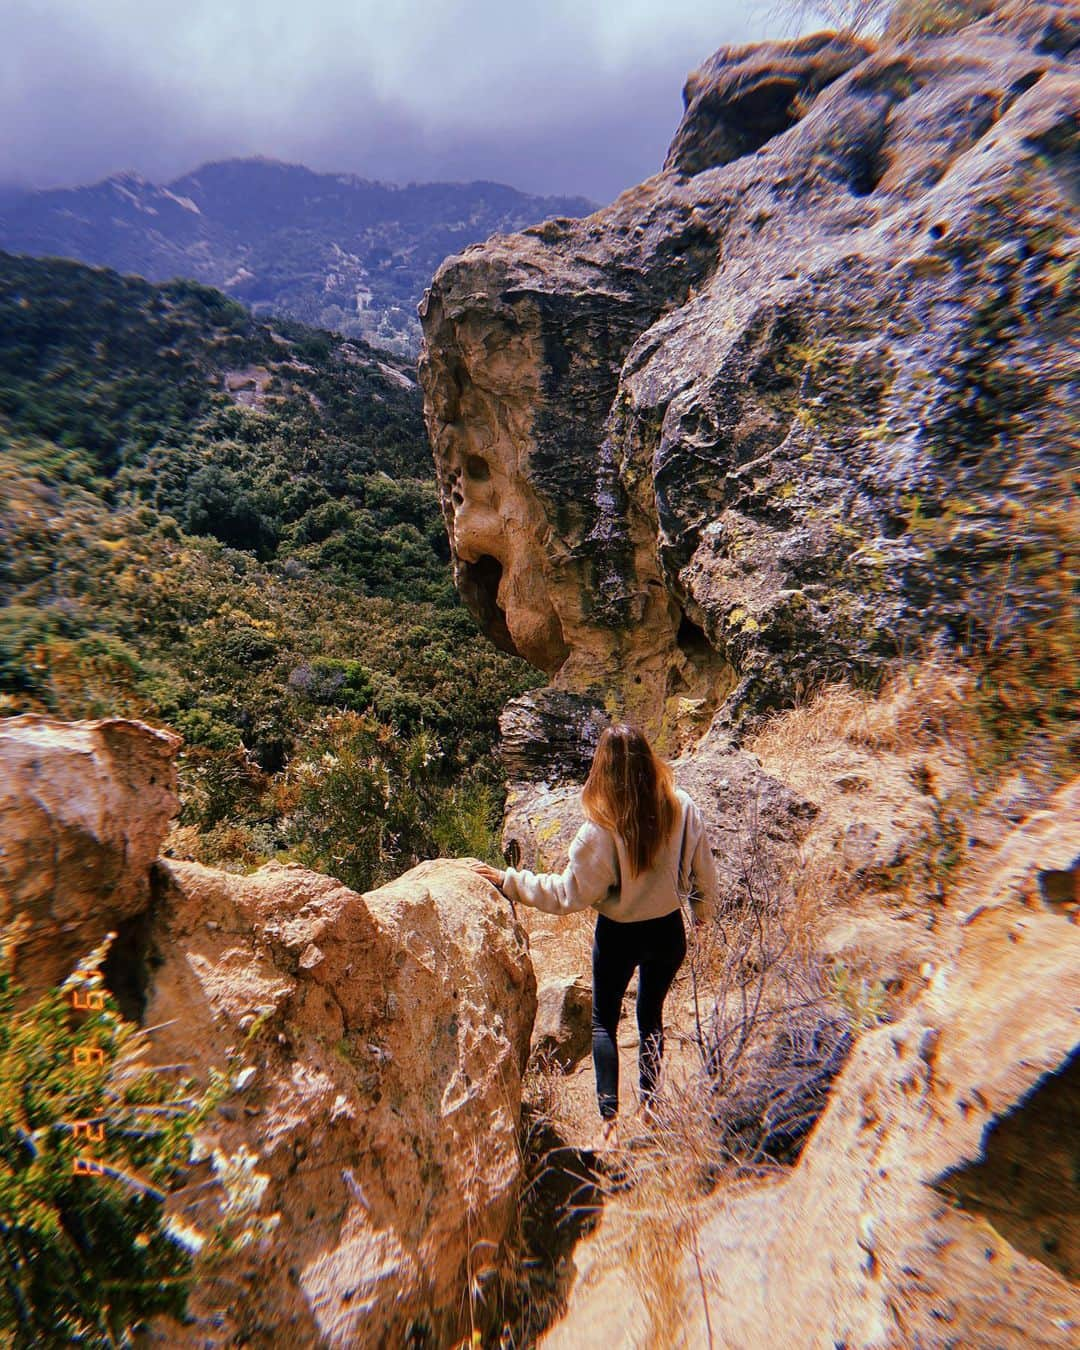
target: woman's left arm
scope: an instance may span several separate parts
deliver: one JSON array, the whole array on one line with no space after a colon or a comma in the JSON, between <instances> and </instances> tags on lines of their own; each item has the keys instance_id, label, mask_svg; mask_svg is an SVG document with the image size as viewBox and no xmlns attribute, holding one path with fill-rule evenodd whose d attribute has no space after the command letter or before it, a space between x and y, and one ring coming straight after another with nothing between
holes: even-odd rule
<instances>
[{"instance_id":1,"label":"woman's left arm","mask_svg":"<svg viewBox=\"0 0 1080 1350\"><path fill-rule=\"evenodd\" d=\"M694 883L695 897L692 903L695 921L699 923L706 921L715 913L719 888L715 862L704 822L696 805L692 803L687 822L691 875Z\"/></svg>"},{"instance_id":2,"label":"woman's left arm","mask_svg":"<svg viewBox=\"0 0 1080 1350\"><path fill-rule=\"evenodd\" d=\"M478 872L500 888L509 898L548 913L568 913L588 908L606 896L618 883L617 855L610 835L599 827L587 822L579 831L570 848L568 865L564 873L536 873L525 869L507 868L504 873L485 866L477 867Z\"/></svg>"}]
</instances>

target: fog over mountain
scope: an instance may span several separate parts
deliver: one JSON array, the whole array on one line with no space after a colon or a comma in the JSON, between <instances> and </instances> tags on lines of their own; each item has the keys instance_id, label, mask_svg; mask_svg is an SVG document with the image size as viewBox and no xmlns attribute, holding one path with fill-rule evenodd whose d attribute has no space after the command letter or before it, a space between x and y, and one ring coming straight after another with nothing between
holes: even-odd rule
<instances>
[{"instance_id":1,"label":"fog over mountain","mask_svg":"<svg viewBox=\"0 0 1080 1350\"><path fill-rule=\"evenodd\" d=\"M508 6L493 0L403 0L391 6L370 0L313 0L302 6L270 0L257 7L197 0L178 7L128 0L7 0L0 58L0 119L19 132L0 143L0 181L40 187L88 183L128 169L162 183L208 160L261 154L328 170L399 182L479 178L507 182L530 192L581 194L602 202L655 169L680 114L678 93L687 72L721 43L760 38L780 26L759 9L725 0L703 5L694 0L596 0L587 6L564 0Z\"/></svg>"}]
</instances>

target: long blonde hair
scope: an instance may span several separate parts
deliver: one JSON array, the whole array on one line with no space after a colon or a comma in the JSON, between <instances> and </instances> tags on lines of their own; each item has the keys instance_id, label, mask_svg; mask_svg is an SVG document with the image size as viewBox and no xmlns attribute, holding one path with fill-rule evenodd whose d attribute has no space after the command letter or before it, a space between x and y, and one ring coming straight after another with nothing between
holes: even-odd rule
<instances>
[{"instance_id":1,"label":"long blonde hair","mask_svg":"<svg viewBox=\"0 0 1080 1350\"><path fill-rule=\"evenodd\" d=\"M602 733L582 795L583 810L588 819L620 836L626 847L632 877L646 872L678 821L679 813L671 770L654 752L646 737L630 725L614 725Z\"/></svg>"}]
</instances>

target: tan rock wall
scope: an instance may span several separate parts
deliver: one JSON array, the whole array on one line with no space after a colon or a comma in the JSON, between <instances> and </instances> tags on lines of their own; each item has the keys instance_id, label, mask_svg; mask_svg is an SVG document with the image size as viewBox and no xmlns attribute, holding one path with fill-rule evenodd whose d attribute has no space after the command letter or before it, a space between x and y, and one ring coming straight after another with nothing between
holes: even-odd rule
<instances>
[{"instance_id":1,"label":"tan rock wall","mask_svg":"<svg viewBox=\"0 0 1080 1350\"><path fill-rule=\"evenodd\" d=\"M28 989L39 990L67 976L74 961L95 947L106 933L147 906L150 868L177 807L175 757L181 738L138 722L116 718L70 723L34 714L0 720L0 925L24 914L32 924L18 951L17 975Z\"/></svg>"},{"instance_id":2,"label":"tan rock wall","mask_svg":"<svg viewBox=\"0 0 1080 1350\"><path fill-rule=\"evenodd\" d=\"M272 1178L265 1205L283 1216L272 1246L264 1255L240 1257L198 1291L193 1329L160 1328L162 1341L195 1345L220 1316L232 1333L274 1345L384 1346L426 1329L442 1345L461 1330L470 1278L498 1265L500 1246L513 1230L518 1196L520 1084L535 1010L535 982L525 943L508 910L466 865L434 861L365 896L295 866L268 865L249 877L230 876L191 864L164 863L153 941L162 958L146 1013L149 1024L167 1024L154 1038L159 1056L194 1061L203 1071L227 1063L230 1049L257 1070L249 1085L226 1101L224 1115L209 1126L207 1143L233 1153L242 1143L258 1154L258 1168Z\"/></svg>"},{"instance_id":3,"label":"tan rock wall","mask_svg":"<svg viewBox=\"0 0 1080 1350\"><path fill-rule=\"evenodd\" d=\"M421 381L462 593L490 634L553 676L557 689L589 696L679 746L678 719L702 729L722 700L738 721L841 675L874 673L930 637L998 644L1054 619L1053 520L1046 504L1065 500L1071 432L1068 335L1076 327L1075 290L1063 285L1080 227L1070 186L1078 99L1074 19L1067 4L1006 6L964 31L876 48L819 34L791 42L722 49L689 78L685 114L662 171L583 221L557 220L471 248L438 269L425 304Z\"/></svg>"}]
</instances>

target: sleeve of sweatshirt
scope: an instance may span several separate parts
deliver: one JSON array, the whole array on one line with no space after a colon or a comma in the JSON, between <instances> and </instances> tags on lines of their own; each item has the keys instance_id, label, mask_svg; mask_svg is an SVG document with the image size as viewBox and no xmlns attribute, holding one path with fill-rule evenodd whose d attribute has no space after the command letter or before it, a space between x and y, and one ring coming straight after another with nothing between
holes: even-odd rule
<instances>
[{"instance_id":1,"label":"sleeve of sweatshirt","mask_svg":"<svg viewBox=\"0 0 1080 1350\"><path fill-rule=\"evenodd\" d=\"M696 804L690 803L687 820L688 850L690 854L690 868L695 895L692 907L697 921L701 922L711 917L715 911L718 897L718 882L715 864L706 828Z\"/></svg>"},{"instance_id":2,"label":"sleeve of sweatshirt","mask_svg":"<svg viewBox=\"0 0 1080 1350\"><path fill-rule=\"evenodd\" d=\"M608 832L587 821L579 831L570 847L568 866L563 873L538 874L524 869L506 868L502 889L509 898L548 913L567 913L586 909L605 897L613 887L618 885L618 861L613 839Z\"/></svg>"}]
</instances>

